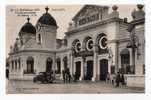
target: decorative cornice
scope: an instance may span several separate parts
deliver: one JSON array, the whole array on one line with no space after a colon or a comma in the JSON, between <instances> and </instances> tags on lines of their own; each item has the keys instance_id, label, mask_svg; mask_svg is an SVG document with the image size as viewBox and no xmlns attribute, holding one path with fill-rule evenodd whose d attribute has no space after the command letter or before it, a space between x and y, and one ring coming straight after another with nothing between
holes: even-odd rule
<instances>
[{"instance_id":1,"label":"decorative cornice","mask_svg":"<svg viewBox=\"0 0 151 100\"><path fill-rule=\"evenodd\" d=\"M68 48L64 49L61 49L56 51L56 53L65 52L72 50L70 49L72 48Z\"/></svg>"},{"instance_id":2,"label":"decorative cornice","mask_svg":"<svg viewBox=\"0 0 151 100\"><path fill-rule=\"evenodd\" d=\"M9 55L12 55L25 52L34 52L47 53L55 53L56 51L43 50L20 50L20 51L9 53Z\"/></svg>"},{"instance_id":3,"label":"decorative cornice","mask_svg":"<svg viewBox=\"0 0 151 100\"><path fill-rule=\"evenodd\" d=\"M122 39L118 39L108 40L109 45L111 43L117 43L126 42L130 41L130 38L126 38Z\"/></svg>"},{"instance_id":4,"label":"decorative cornice","mask_svg":"<svg viewBox=\"0 0 151 100\"><path fill-rule=\"evenodd\" d=\"M109 18L111 19L102 20L96 23L89 25L77 28L74 29L65 33L66 35L70 35L74 33L76 33L82 31L87 30L98 27L98 26L102 25L113 22L121 22L124 23L124 22L123 21L123 19L117 18ZM129 23L125 23L126 24L127 24Z\"/></svg>"}]
</instances>

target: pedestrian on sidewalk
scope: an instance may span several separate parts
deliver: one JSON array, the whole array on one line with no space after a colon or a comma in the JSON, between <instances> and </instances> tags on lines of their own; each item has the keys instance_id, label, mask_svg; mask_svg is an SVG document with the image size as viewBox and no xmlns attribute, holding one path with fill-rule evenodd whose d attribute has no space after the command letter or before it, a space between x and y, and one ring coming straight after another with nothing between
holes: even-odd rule
<instances>
[{"instance_id":1,"label":"pedestrian on sidewalk","mask_svg":"<svg viewBox=\"0 0 151 100\"><path fill-rule=\"evenodd\" d=\"M69 83L70 83L71 77L69 68L67 68L66 73L66 78Z\"/></svg>"},{"instance_id":2,"label":"pedestrian on sidewalk","mask_svg":"<svg viewBox=\"0 0 151 100\"><path fill-rule=\"evenodd\" d=\"M116 87L119 87L120 81L120 74L121 73L117 72L116 79Z\"/></svg>"},{"instance_id":3,"label":"pedestrian on sidewalk","mask_svg":"<svg viewBox=\"0 0 151 100\"><path fill-rule=\"evenodd\" d=\"M110 74L111 73L107 72L106 79L106 83L110 83Z\"/></svg>"},{"instance_id":4,"label":"pedestrian on sidewalk","mask_svg":"<svg viewBox=\"0 0 151 100\"><path fill-rule=\"evenodd\" d=\"M111 83L114 87L116 82L116 77L115 73L111 75Z\"/></svg>"},{"instance_id":5,"label":"pedestrian on sidewalk","mask_svg":"<svg viewBox=\"0 0 151 100\"><path fill-rule=\"evenodd\" d=\"M120 79L121 78L120 80L122 81L120 81L122 86L126 85L125 84L125 80L124 75L122 72Z\"/></svg>"},{"instance_id":6,"label":"pedestrian on sidewalk","mask_svg":"<svg viewBox=\"0 0 151 100\"><path fill-rule=\"evenodd\" d=\"M63 70L62 69L63 81L65 84L65 71Z\"/></svg>"}]
</instances>

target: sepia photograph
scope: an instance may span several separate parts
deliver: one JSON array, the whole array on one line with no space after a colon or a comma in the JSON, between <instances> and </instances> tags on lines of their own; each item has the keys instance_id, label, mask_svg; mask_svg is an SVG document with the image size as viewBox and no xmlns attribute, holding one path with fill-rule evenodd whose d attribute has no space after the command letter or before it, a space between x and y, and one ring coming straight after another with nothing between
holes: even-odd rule
<instances>
[{"instance_id":1,"label":"sepia photograph","mask_svg":"<svg viewBox=\"0 0 151 100\"><path fill-rule=\"evenodd\" d=\"M119 4L109 5L93 4L73 5L6 5L6 64L5 68L6 72L6 94L53 94L57 93L62 94L120 94L134 93L145 94L145 5L139 4Z\"/></svg>"}]
</instances>

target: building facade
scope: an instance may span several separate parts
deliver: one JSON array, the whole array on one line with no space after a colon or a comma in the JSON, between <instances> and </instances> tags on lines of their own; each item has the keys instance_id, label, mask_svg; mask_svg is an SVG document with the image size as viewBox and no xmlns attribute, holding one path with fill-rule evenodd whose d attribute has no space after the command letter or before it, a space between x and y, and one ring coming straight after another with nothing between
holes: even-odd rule
<instances>
[{"instance_id":1,"label":"building facade","mask_svg":"<svg viewBox=\"0 0 151 100\"><path fill-rule=\"evenodd\" d=\"M123 19L119 17L118 7L113 5L111 14L108 12L109 8L108 6L92 5L84 5L81 9L73 18L71 23L69 23L68 31L65 33L65 37L62 39L56 39L57 30L58 26L56 21L51 15L48 11L49 9L47 6L46 12L41 16L37 22L36 26L34 26L30 23L29 18L18 34L19 38L17 38L15 44L10 48L11 50L9 54L9 73L10 79L28 80L32 80L34 76L40 72L49 71L53 71L55 77L61 79L62 79L62 71L69 67L71 75L77 75L78 77L77 79L81 81L83 80L98 81L104 81L108 72L112 75L118 72L124 73L127 78L127 84L130 85L137 84L139 79L143 81L137 86L144 86L145 56L145 42L144 27L145 15L142 5L137 5L138 9L132 12L133 21L127 23L127 18Z\"/></svg>"}]
</instances>

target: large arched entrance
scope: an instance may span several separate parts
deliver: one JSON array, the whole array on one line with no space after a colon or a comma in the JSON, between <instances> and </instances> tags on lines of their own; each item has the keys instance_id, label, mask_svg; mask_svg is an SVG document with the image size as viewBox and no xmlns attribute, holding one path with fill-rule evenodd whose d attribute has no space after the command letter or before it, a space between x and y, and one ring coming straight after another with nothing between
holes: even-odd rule
<instances>
[{"instance_id":1,"label":"large arched entrance","mask_svg":"<svg viewBox=\"0 0 151 100\"><path fill-rule=\"evenodd\" d=\"M90 60L86 62L88 63L87 64L86 73L85 80L91 80L93 76L93 62L94 61Z\"/></svg>"},{"instance_id":2,"label":"large arched entrance","mask_svg":"<svg viewBox=\"0 0 151 100\"><path fill-rule=\"evenodd\" d=\"M100 60L100 80L105 81L107 73L108 73L108 60L107 59L104 59Z\"/></svg>"},{"instance_id":3,"label":"large arched entrance","mask_svg":"<svg viewBox=\"0 0 151 100\"><path fill-rule=\"evenodd\" d=\"M52 59L51 58L47 58L46 65L46 72L52 72Z\"/></svg>"},{"instance_id":4,"label":"large arched entrance","mask_svg":"<svg viewBox=\"0 0 151 100\"><path fill-rule=\"evenodd\" d=\"M76 80L80 80L79 79L81 75L81 63L82 62L78 61L76 62L75 63L76 68L75 71Z\"/></svg>"}]
</instances>

